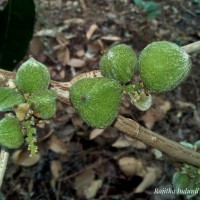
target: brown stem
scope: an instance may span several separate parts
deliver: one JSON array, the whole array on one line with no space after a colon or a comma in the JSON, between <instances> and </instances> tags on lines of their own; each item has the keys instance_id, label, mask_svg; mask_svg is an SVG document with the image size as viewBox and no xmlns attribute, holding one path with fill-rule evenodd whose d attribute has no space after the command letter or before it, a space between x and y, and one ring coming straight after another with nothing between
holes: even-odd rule
<instances>
[{"instance_id":1,"label":"brown stem","mask_svg":"<svg viewBox=\"0 0 200 200\"><path fill-rule=\"evenodd\" d=\"M167 155L173 158L177 161L189 164L200 168L200 154L190 149L185 147L174 141L166 138L156 133L141 126L136 122L130 119L126 118L120 115L115 122L114 127L121 131L130 137L137 139L152 147L157 149L161 151ZM97 70L82 74L76 77L70 82L64 82L66 83L61 82L51 81L50 87L57 92L59 100L70 106L69 94L70 86L78 80L87 77L99 77L103 75ZM4 70L0 70L0 86L4 86L8 85L9 79L13 80L16 74ZM182 47L189 53L194 52L200 50L200 41Z\"/></svg>"},{"instance_id":2,"label":"brown stem","mask_svg":"<svg viewBox=\"0 0 200 200\"><path fill-rule=\"evenodd\" d=\"M195 52L200 51L200 41L198 41L184 46L182 47L187 53L191 53Z\"/></svg>"},{"instance_id":3,"label":"brown stem","mask_svg":"<svg viewBox=\"0 0 200 200\"><path fill-rule=\"evenodd\" d=\"M173 158L177 161L189 164L198 167L200 167L200 153L198 153L176 142L166 138L161 135L141 126L136 122L130 119L126 118L122 116L118 116L117 120L114 125L117 129L123 132L128 136L132 138L137 139L150 146L161 151L172 158Z\"/></svg>"}]
</instances>

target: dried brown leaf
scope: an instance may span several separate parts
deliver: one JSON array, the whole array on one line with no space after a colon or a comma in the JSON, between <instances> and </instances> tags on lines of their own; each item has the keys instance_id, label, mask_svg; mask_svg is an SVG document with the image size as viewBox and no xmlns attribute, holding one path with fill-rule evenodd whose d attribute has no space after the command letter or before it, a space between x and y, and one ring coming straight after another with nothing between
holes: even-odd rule
<instances>
[{"instance_id":1,"label":"dried brown leaf","mask_svg":"<svg viewBox=\"0 0 200 200\"><path fill-rule=\"evenodd\" d=\"M124 137L125 137L127 141L131 144L131 146L137 149L143 150L147 149L146 143L145 145L143 142L142 142L136 139L131 138L125 135Z\"/></svg>"},{"instance_id":2,"label":"dried brown leaf","mask_svg":"<svg viewBox=\"0 0 200 200\"><path fill-rule=\"evenodd\" d=\"M30 157L30 151L29 151L26 149L22 149L15 151L12 155L12 160L14 164L28 167L35 165L39 160L41 156L39 153L35 156L34 157Z\"/></svg>"},{"instance_id":3,"label":"dried brown leaf","mask_svg":"<svg viewBox=\"0 0 200 200\"><path fill-rule=\"evenodd\" d=\"M61 171L62 169L62 165L60 161L58 160L52 160L50 166L51 172L54 178L54 179L58 179Z\"/></svg>"},{"instance_id":4,"label":"dried brown leaf","mask_svg":"<svg viewBox=\"0 0 200 200\"><path fill-rule=\"evenodd\" d=\"M128 157L129 156L125 157L122 157L118 162L119 166L123 173L127 176L135 176L133 175L143 176L145 173L145 171L141 161L133 157Z\"/></svg>"},{"instance_id":5,"label":"dried brown leaf","mask_svg":"<svg viewBox=\"0 0 200 200\"><path fill-rule=\"evenodd\" d=\"M146 127L150 129L153 127L156 122L162 120L165 115L171 108L171 103L169 101L165 101L160 97L154 97L153 100L154 107L152 107L143 115L141 119L144 121Z\"/></svg>"},{"instance_id":6,"label":"dried brown leaf","mask_svg":"<svg viewBox=\"0 0 200 200\"><path fill-rule=\"evenodd\" d=\"M130 142L123 136L120 136L112 145L112 147L121 148L127 147L131 146Z\"/></svg>"},{"instance_id":7,"label":"dried brown leaf","mask_svg":"<svg viewBox=\"0 0 200 200\"><path fill-rule=\"evenodd\" d=\"M79 18L70 18L72 19L68 19L63 22L68 25L73 24L84 24L85 22L83 19Z\"/></svg>"},{"instance_id":8,"label":"dried brown leaf","mask_svg":"<svg viewBox=\"0 0 200 200\"><path fill-rule=\"evenodd\" d=\"M83 67L85 65L85 61L81 59L75 58L70 59L67 63L69 65L73 67L78 68Z\"/></svg>"},{"instance_id":9,"label":"dried brown leaf","mask_svg":"<svg viewBox=\"0 0 200 200\"><path fill-rule=\"evenodd\" d=\"M121 38L117 36L107 35L109 36L105 36L101 37L102 40L115 41L120 41L121 39Z\"/></svg>"},{"instance_id":10,"label":"dried brown leaf","mask_svg":"<svg viewBox=\"0 0 200 200\"><path fill-rule=\"evenodd\" d=\"M44 47L44 45L40 38L38 37L33 37L33 38L30 43L29 50L31 55L38 56L42 51Z\"/></svg>"},{"instance_id":11,"label":"dried brown leaf","mask_svg":"<svg viewBox=\"0 0 200 200\"><path fill-rule=\"evenodd\" d=\"M81 50L76 51L76 55L79 57L81 57L85 55L85 51L83 49L79 49Z\"/></svg>"},{"instance_id":12,"label":"dried brown leaf","mask_svg":"<svg viewBox=\"0 0 200 200\"><path fill-rule=\"evenodd\" d=\"M70 60L70 53L68 48L66 48L58 50L56 54L57 60L65 66L66 65L67 65Z\"/></svg>"},{"instance_id":13,"label":"dried brown leaf","mask_svg":"<svg viewBox=\"0 0 200 200\"><path fill-rule=\"evenodd\" d=\"M144 191L145 189L154 184L157 178L160 177L161 173L161 170L159 168L153 167L147 167L147 172L144 177L142 182L139 184L135 190L135 193L140 193Z\"/></svg>"},{"instance_id":14,"label":"dried brown leaf","mask_svg":"<svg viewBox=\"0 0 200 200\"><path fill-rule=\"evenodd\" d=\"M100 135L104 132L104 129L94 129L90 134L90 140L93 140L94 139Z\"/></svg>"},{"instance_id":15,"label":"dried brown leaf","mask_svg":"<svg viewBox=\"0 0 200 200\"><path fill-rule=\"evenodd\" d=\"M145 126L149 129L151 129L153 127L156 122L162 119L162 115L161 114L158 110L154 108L150 108L142 117L141 119L144 121Z\"/></svg>"},{"instance_id":16,"label":"dried brown leaf","mask_svg":"<svg viewBox=\"0 0 200 200\"><path fill-rule=\"evenodd\" d=\"M68 146L60 139L56 136L55 135L51 135L50 139L49 140L49 149L50 149L55 152L58 153L63 154L67 154L68 150Z\"/></svg>"},{"instance_id":17,"label":"dried brown leaf","mask_svg":"<svg viewBox=\"0 0 200 200\"><path fill-rule=\"evenodd\" d=\"M136 148L136 149L140 149L143 150L147 148L147 146L143 143L136 139L131 138L125 135L123 135L119 137L112 145L113 147L120 148L131 147L129 146Z\"/></svg>"},{"instance_id":18,"label":"dried brown leaf","mask_svg":"<svg viewBox=\"0 0 200 200\"><path fill-rule=\"evenodd\" d=\"M94 171L90 169L86 170L78 175L77 177L76 175L75 184L75 188L77 192L77 195L80 197L85 197L85 193L84 192L87 187L94 181L95 175Z\"/></svg>"},{"instance_id":19,"label":"dried brown leaf","mask_svg":"<svg viewBox=\"0 0 200 200\"><path fill-rule=\"evenodd\" d=\"M97 30L98 26L96 24L92 24L89 28L87 32L86 33L86 37L89 41L96 30Z\"/></svg>"},{"instance_id":20,"label":"dried brown leaf","mask_svg":"<svg viewBox=\"0 0 200 200\"><path fill-rule=\"evenodd\" d=\"M84 189L84 194L86 198L87 199L91 199L95 197L98 191L101 187L103 182L102 180L95 180L91 182L89 186Z\"/></svg>"}]
</instances>

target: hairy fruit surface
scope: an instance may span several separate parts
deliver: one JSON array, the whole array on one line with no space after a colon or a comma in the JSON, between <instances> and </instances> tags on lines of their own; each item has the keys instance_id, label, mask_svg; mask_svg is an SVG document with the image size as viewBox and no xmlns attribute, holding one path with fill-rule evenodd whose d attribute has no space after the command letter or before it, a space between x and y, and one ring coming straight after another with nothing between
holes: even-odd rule
<instances>
[{"instance_id":1,"label":"hairy fruit surface","mask_svg":"<svg viewBox=\"0 0 200 200\"><path fill-rule=\"evenodd\" d=\"M82 79L73 84L70 90L70 99L74 107L79 113L83 120L93 127L100 128L104 128L112 124L118 115L119 110L121 101L122 89L121 85L116 81L112 79L103 77L99 78L88 78Z\"/></svg>"},{"instance_id":2,"label":"hairy fruit surface","mask_svg":"<svg viewBox=\"0 0 200 200\"><path fill-rule=\"evenodd\" d=\"M1 129L0 136L0 145L1 145L7 148L13 149L18 148L22 145L24 141L24 137L22 132L22 128L20 122L13 116L8 116L0 120L0 131Z\"/></svg>"},{"instance_id":3,"label":"hairy fruit surface","mask_svg":"<svg viewBox=\"0 0 200 200\"><path fill-rule=\"evenodd\" d=\"M28 99L27 102L28 103L33 107L34 114L38 117L42 119L49 119L53 117L56 111L56 94L54 91L50 90L45 90L47 91L33 93Z\"/></svg>"},{"instance_id":4,"label":"hairy fruit surface","mask_svg":"<svg viewBox=\"0 0 200 200\"><path fill-rule=\"evenodd\" d=\"M26 93L31 94L38 91L47 89L50 81L50 75L46 66L39 62L33 58L29 58L28 60L21 65L16 75L16 83L17 87L22 93Z\"/></svg>"},{"instance_id":5,"label":"hairy fruit surface","mask_svg":"<svg viewBox=\"0 0 200 200\"><path fill-rule=\"evenodd\" d=\"M191 63L189 55L180 47L173 43L165 41L160 41L158 42L154 42L145 47L141 53L139 57L139 70L141 78L145 86L149 91L154 92L162 92L174 89L176 87L186 79L189 74L191 67Z\"/></svg>"},{"instance_id":6,"label":"hairy fruit surface","mask_svg":"<svg viewBox=\"0 0 200 200\"><path fill-rule=\"evenodd\" d=\"M137 62L137 58L135 53L131 47L124 44L120 44L110 48L102 57L99 64L100 66L100 70L103 76L115 79L122 83L123 84L130 82L134 74L134 70L135 72Z\"/></svg>"}]
</instances>

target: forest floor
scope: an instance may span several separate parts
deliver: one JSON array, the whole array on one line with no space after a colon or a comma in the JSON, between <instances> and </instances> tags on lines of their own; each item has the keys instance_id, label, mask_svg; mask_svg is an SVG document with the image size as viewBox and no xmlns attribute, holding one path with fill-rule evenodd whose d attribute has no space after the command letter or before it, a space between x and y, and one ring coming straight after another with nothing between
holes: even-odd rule
<instances>
[{"instance_id":1,"label":"forest floor","mask_svg":"<svg viewBox=\"0 0 200 200\"><path fill-rule=\"evenodd\" d=\"M87 199L96 200L134 200L150 199L154 200L184 199L184 197L171 194L160 195L154 194L155 188L172 188L171 183L172 177L176 167L176 163L165 156L160 152L138 141L132 141L114 128L110 127L105 129L93 129L84 122L73 108L58 101L56 115L44 128L38 128L38 142L39 152L38 157L30 158L26 148L13 152L8 166L2 191L0 199L15 200L83 200ZM124 43L130 45L138 54L149 43L159 40L165 40L177 43L181 46L200 40L200 3L196 0L187 1L183 0L166 1L162 0L155 1L151 8L139 7L131 0L102 0L98 1L90 0L38 0L36 4L37 18L34 36L30 45L29 53L46 65L51 73L52 80L63 81L70 81L75 75L97 69L103 52L116 43ZM131 104L129 98L124 98L120 112L124 116L128 117L137 121L142 125L176 142L185 141L192 143L200 139L200 53L191 53L192 67L191 74L183 84L172 91L160 94L153 95L153 106L146 112L139 111ZM146 1L142 1L144 6Z\"/></svg>"}]
</instances>

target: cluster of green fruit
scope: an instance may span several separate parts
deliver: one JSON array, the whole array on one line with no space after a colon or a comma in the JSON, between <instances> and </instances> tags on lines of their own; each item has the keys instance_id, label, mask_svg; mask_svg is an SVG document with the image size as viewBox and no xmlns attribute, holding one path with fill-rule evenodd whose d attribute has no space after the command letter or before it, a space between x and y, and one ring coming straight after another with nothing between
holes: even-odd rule
<instances>
[{"instance_id":1,"label":"cluster of green fruit","mask_svg":"<svg viewBox=\"0 0 200 200\"><path fill-rule=\"evenodd\" d=\"M6 112L5 116L0 122L0 128L1 132L0 137L0 145L12 149L20 147L24 141L24 137L27 133L29 139L28 143L31 143L31 138L34 140L29 134L33 134L35 132L29 127L28 129L27 124L33 125L33 123L28 123L26 122L32 120L33 116L44 120L52 118L56 111L56 93L48 89L50 81L50 75L47 69L44 65L37 61L33 58L31 58L21 65L16 75L15 83L16 87L15 88L3 87L0 88L0 112Z\"/></svg>"},{"instance_id":2,"label":"cluster of green fruit","mask_svg":"<svg viewBox=\"0 0 200 200\"><path fill-rule=\"evenodd\" d=\"M112 124L119 112L122 94L127 93L130 95L132 103L141 110L147 110L151 105L152 100L150 92L162 92L172 90L186 79L190 71L191 63L189 55L180 47L173 43L165 41L158 42L154 42L148 45L140 54L138 61L136 54L131 47L124 44L120 44L112 47L103 55L100 61L100 70L103 76L99 78L86 78L78 81L72 85L70 92L70 98L73 105L77 110L85 122L94 127L100 128L104 128ZM131 82L133 77L138 70L141 78L141 83L132 84Z\"/></svg>"}]
</instances>

